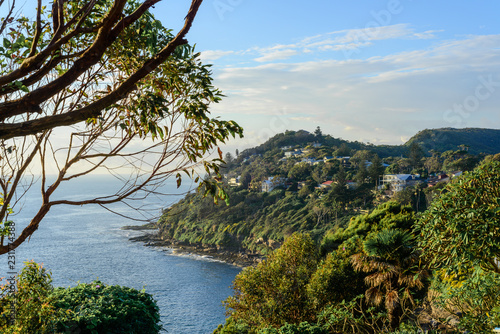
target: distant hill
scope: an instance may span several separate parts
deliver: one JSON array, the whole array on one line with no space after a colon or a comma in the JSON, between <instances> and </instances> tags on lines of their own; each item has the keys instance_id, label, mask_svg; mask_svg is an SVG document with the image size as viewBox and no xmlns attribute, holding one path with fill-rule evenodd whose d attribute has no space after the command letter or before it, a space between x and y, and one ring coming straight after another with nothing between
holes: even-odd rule
<instances>
[{"instance_id":1,"label":"distant hill","mask_svg":"<svg viewBox=\"0 0 500 334\"><path fill-rule=\"evenodd\" d=\"M318 142L329 147L339 147L344 146L354 151L361 150L369 150L375 152L382 158L393 156L407 156L409 146L414 142L418 143L421 147L426 155L431 155L430 151L435 150L441 152L451 150L455 151L461 149L460 145L465 145L471 154L495 154L500 152L500 130L494 129L468 128L463 129L447 128L442 128L438 129L427 129L419 132L403 145L376 145L364 143L356 141L350 141L339 138L335 138L329 135L318 136L303 130L295 131L287 131L274 136L259 146L241 152L243 157L255 154L262 154L286 146L304 146L314 142Z\"/></svg>"},{"instance_id":2,"label":"distant hill","mask_svg":"<svg viewBox=\"0 0 500 334\"><path fill-rule=\"evenodd\" d=\"M468 128L461 129L449 128L442 128L438 129L427 129L419 132L403 145L408 147L415 142L419 144L425 152L432 150L442 152L450 150L459 150L461 145L465 145L469 153L474 154L478 154L482 153L489 154L495 154L500 152L500 130L496 129Z\"/></svg>"}]
</instances>

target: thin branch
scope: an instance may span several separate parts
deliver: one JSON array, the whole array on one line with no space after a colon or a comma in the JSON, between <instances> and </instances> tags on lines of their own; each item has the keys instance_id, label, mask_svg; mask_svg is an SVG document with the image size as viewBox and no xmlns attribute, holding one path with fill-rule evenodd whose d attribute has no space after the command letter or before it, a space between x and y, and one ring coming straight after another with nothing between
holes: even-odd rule
<instances>
[{"instance_id":1,"label":"thin branch","mask_svg":"<svg viewBox=\"0 0 500 334\"><path fill-rule=\"evenodd\" d=\"M38 0L37 11L36 28L31 47L28 57L31 57L35 55L37 46L42 32L41 20L41 16L42 0Z\"/></svg>"}]
</instances>

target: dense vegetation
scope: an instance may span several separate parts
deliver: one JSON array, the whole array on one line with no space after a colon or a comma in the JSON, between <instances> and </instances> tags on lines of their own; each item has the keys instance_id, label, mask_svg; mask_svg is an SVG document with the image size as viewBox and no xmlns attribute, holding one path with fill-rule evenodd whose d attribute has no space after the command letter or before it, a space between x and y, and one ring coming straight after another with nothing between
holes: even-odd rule
<instances>
[{"instance_id":1,"label":"dense vegetation","mask_svg":"<svg viewBox=\"0 0 500 334\"><path fill-rule=\"evenodd\" d=\"M99 281L95 281L89 284L81 283L71 288L53 288L51 284L51 275L49 271L34 262L27 262L17 279L17 291L13 293L10 289L10 284L4 284L0 286L0 332L6 334L33 334L72 333L91 334L106 333L155 334L161 332L159 309L151 295L134 289L118 286L108 286Z\"/></svg>"},{"instance_id":2,"label":"dense vegetation","mask_svg":"<svg viewBox=\"0 0 500 334\"><path fill-rule=\"evenodd\" d=\"M452 150L456 150L458 146L463 145L463 147L473 154L485 153L486 154L495 154L500 152L500 130L494 129L468 128L461 129L447 128L440 129L424 130L418 133L409 140L405 145L408 147L413 143L417 143L427 152L433 150L441 152Z\"/></svg>"},{"instance_id":3,"label":"dense vegetation","mask_svg":"<svg viewBox=\"0 0 500 334\"><path fill-rule=\"evenodd\" d=\"M500 187L500 162L488 159L479 166L448 183L441 194L435 198L424 213L416 215L412 209L393 202L384 203L371 212L353 218L346 229L338 229L327 237L330 251L324 252L307 233L295 233L284 242L283 246L269 255L267 259L256 266L244 269L233 282L234 294L225 301L229 318L214 331L220 334L266 334L313 333L317 334L348 333L417 333L423 331L457 333L487 333L500 324L500 277L498 266L500 231L500 205L498 191Z\"/></svg>"},{"instance_id":4,"label":"dense vegetation","mask_svg":"<svg viewBox=\"0 0 500 334\"><path fill-rule=\"evenodd\" d=\"M215 205L213 201L197 193L188 195L182 200L165 211L158 223L161 237L166 240L172 240L211 247L265 254L281 245L284 240L295 232L307 232L318 242L348 227L350 219L367 210L372 210L390 197L404 205L408 205L415 211L424 211L443 184L428 189L425 182L418 183L394 194L387 195L387 189L378 189L380 177L385 173L418 173L422 179L434 173L472 170L485 155L474 155L457 146L455 150L440 152L434 151L429 155L417 143L395 149L398 155L404 147L406 155L381 157L377 152L384 154L390 151L383 147L371 146L356 142L352 143L322 134L319 126L314 134L303 131L290 131L277 135L258 147L225 156L226 166L220 171L226 175L224 180L229 198L228 204ZM262 182L270 177L283 182L271 192L262 192ZM285 157L285 151L304 150L301 157ZM238 183L231 186L228 181L232 178L238 178ZM334 181L330 185L322 187L318 186L325 181ZM304 159L315 159L316 163L300 162ZM350 156L350 160L334 158Z\"/></svg>"}]
</instances>

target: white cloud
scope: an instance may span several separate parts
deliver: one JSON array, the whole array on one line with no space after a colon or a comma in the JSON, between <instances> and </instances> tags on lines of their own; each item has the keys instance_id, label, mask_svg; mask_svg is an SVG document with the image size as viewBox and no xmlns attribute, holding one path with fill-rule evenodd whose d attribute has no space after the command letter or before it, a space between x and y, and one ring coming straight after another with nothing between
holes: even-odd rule
<instances>
[{"instance_id":1,"label":"white cloud","mask_svg":"<svg viewBox=\"0 0 500 334\"><path fill-rule=\"evenodd\" d=\"M208 50L206 51L201 52L201 58L203 62L210 62L218 59L222 57L228 55L236 53L233 51L212 50Z\"/></svg>"},{"instance_id":2,"label":"white cloud","mask_svg":"<svg viewBox=\"0 0 500 334\"><path fill-rule=\"evenodd\" d=\"M228 55L234 54L250 56L258 63L289 59L295 56L302 55L310 55L314 53L331 52L344 52L344 57L346 51L358 50L372 46L378 41L400 39L425 39L434 38L437 31L432 31L416 32L406 24L394 24L396 25L379 26L368 28L360 28L340 30L305 38L295 43L285 44L279 44L267 47L255 47L241 51L202 51L202 57L204 61L212 61Z\"/></svg>"},{"instance_id":3,"label":"white cloud","mask_svg":"<svg viewBox=\"0 0 500 334\"><path fill-rule=\"evenodd\" d=\"M296 63L270 63L252 67L221 69L217 73L215 82L228 96L215 110L227 117L233 118L245 128L256 133L258 138L264 138L287 129L305 129L312 132L319 124L325 133L351 140L362 140L367 138L374 143L400 143L403 138L408 138L423 128L479 126L500 127L498 108L500 101L500 51L497 47L500 43L500 35L470 36L461 40L446 41L428 48L359 60L327 60ZM489 86L480 89L482 99L476 98L478 88L484 82L490 82ZM468 105L469 109L455 110L454 105ZM289 50L280 46L279 51ZM477 100L477 106L470 104Z\"/></svg>"},{"instance_id":4,"label":"white cloud","mask_svg":"<svg viewBox=\"0 0 500 334\"><path fill-rule=\"evenodd\" d=\"M263 56L254 59L255 61L260 62L268 62L272 61L277 60L287 59L299 53L297 50L289 49L285 49L283 50L273 50L269 52L264 53Z\"/></svg>"}]
</instances>

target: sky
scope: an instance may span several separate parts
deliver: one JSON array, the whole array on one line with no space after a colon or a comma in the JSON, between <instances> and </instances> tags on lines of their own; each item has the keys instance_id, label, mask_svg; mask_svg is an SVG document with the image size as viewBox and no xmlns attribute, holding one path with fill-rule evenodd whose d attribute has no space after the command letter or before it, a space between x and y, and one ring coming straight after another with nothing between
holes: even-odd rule
<instances>
[{"instance_id":1,"label":"sky","mask_svg":"<svg viewBox=\"0 0 500 334\"><path fill-rule=\"evenodd\" d=\"M201 52L204 62L213 64L214 84L227 95L222 102L212 108L212 115L237 121L245 130L245 139L230 142L226 150L250 148L281 132L302 129L313 132L319 125L323 133L339 138L376 144L402 144L422 129L449 127L460 128L469 127L500 128L500 9L499 1L428 1L406 0L364 1L314 0L309 1L219 0L205 0L187 38ZM178 31L189 5L187 0L163 0L152 12L166 26Z\"/></svg>"},{"instance_id":2,"label":"sky","mask_svg":"<svg viewBox=\"0 0 500 334\"><path fill-rule=\"evenodd\" d=\"M359 0L355 1L325 0L300 1L296 0L205 0L186 39L201 52L203 61L212 64L214 83L227 97L211 108L213 117L237 121L244 129L244 139L230 141L224 150L231 151L252 147L285 130L306 130L312 132L320 125L323 133L339 138L376 144L402 144L422 129L447 127L462 128L467 127L500 128L500 2L496 0L457 1L403 0ZM166 26L177 32L181 26L190 4L189 0L161 0L151 12ZM27 12L36 7L34 0L22 0L15 3Z\"/></svg>"}]
</instances>

